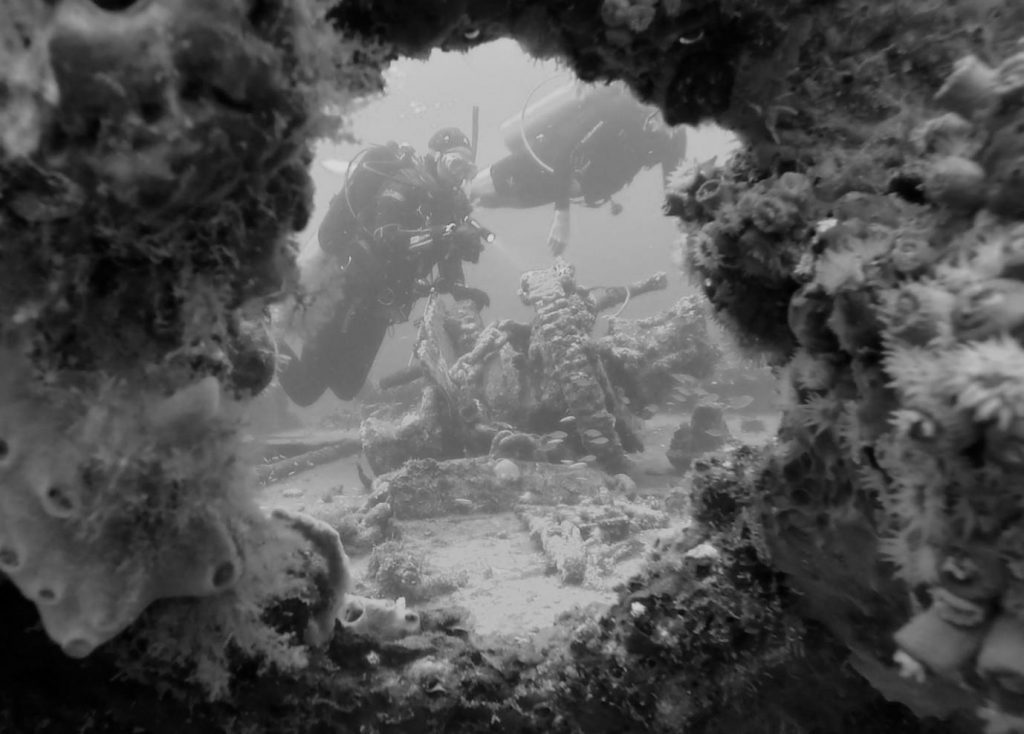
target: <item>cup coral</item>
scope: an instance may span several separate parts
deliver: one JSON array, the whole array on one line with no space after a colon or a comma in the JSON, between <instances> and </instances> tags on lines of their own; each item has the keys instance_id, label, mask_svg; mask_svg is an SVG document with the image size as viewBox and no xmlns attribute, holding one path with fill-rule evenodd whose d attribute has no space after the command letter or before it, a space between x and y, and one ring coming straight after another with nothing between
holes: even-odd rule
<instances>
[{"instance_id":1,"label":"cup coral","mask_svg":"<svg viewBox=\"0 0 1024 734\"><path fill-rule=\"evenodd\" d=\"M744 155L720 168L704 166L674 177L669 203L684 221L686 262L716 309L742 336L788 366L781 372L792 407L782 421L778 458L781 487L766 500L765 526L774 561L814 602L815 614L846 640L864 634L863 608L842 603L860 583L862 599L878 600L883 577L901 583L915 595L901 612L902 626L888 629L901 670L927 687L937 678L972 687L1001 714L1017 716L1017 672L997 650L1016 650L1024 574L1015 538L1021 534L1019 481L1024 472L1024 242L1020 227L1024 108L1021 53L992 68L973 56L959 63L935 100L953 112L921 125L910 137L918 159L903 161L904 171L919 171L916 191L857 185L846 191L820 186L828 161L794 172L758 172ZM856 573L834 568L827 560L808 562L808 539L856 568ZM891 658L892 650L876 644L879 659Z\"/></svg>"}]
</instances>

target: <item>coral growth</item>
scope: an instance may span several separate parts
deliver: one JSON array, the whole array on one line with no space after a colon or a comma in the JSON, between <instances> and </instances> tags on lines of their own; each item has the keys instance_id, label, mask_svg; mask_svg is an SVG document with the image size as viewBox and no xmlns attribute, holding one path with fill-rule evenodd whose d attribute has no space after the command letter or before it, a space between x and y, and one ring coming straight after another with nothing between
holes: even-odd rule
<instances>
[{"instance_id":1,"label":"coral growth","mask_svg":"<svg viewBox=\"0 0 1024 734\"><path fill-rule=\"evenodd\" d=\"M289 234L309 218L309 142L321 129L325 80L355 92L380 87L380 67L390 58L515 36L537 55L560 55L585 80L620 78L673 123L716 119L742 134L750 149L723 171L710 164L678 182L670 210L695 218L688 256L718 313L746 343L785 363L790 401L776 456L763 467L744 455L699 469L742 478L699 488L695 504L711 530L661 552L607 614L583 616L550 650L481 652L460 633L423 624L431 637L378 645L350 636L330 640L328 669L249 677L229 707L203 709L212 730L259 728L285 711L297 730L500 728L509 731L885 731L914 727L905 708L882 703L844 661L886 694L926 715L976 707L994 732L1019 729L1021 385L1020 56L1002 62L1024 10L1013 2L632 1L522 3L346 0L330 8L331 39L307 4L151 0L135 4L0 0L0 328L2 524L11 578L41 612L49 634L79 653L110 639L156 596L203 593L201 600L165 599L145 611L168 622L153 649L180 663L187 641L202 652L199 667L227 670L223 640L294 670L294 649L267 624L272 599L297 593L287 572L292 545L268 541L270 525L240 492L231 410L209 410L169 431L194 383L209 407L240 389L238 364L258 390L262 356L245 347L247 324L294 279ZM3 687L0 726L38 730L21 712L39 707L55 725L135 728L127 707L96 711L110 689L152 702L153 690L119 688L103 647L78 667L63 667L18 630ZM543 393L564 401L588 442L616 461L628 445L628 415L579 331L542 334L532 354L581 369L579 394ZM500 478L488 458L475 499L422 463L425 487L397 474L361 532L379 538L389 513L449 511L457 500L504 502L535 483L553 504L564 498L522 466L518 485ZM546 310L539 328L594 322L573 293L549 289L551 273L527 284ZM479 335L520 375L523 330L514 328ZM329 593L299 600L304 632L338 601ZM933 92L953 114L910 133ZM62 671L71 716L52 707L53 671ZM583 466L556 481L595 492ZM901 680L887 662L893 654L912 680ZM940 76L969 50L946 84Z\"/></svg>"},{"instance_id":2,"label":"coral growth","mask_svg":"<svg viewBox=\"0 0 1024 734\"><path fill-rule=\"evenodd\" d=\"M147 3L126 11L106 10L92 3L63 2L35 26L21 30L28 47L14 59L40 65L42 111L36 144L8 149L0 162L5 191L3 215L5 257L18 266L4 268L0 309L4 332L22 335L38 364L48 369L92 369L118 375L159 363L179 385L192 372L208 373L218 369L242 304L275 295L292 278L290 232L305 225L311 210L308 141L322 126L319 49L311 12L303 3L284 4L267 13L246 14L244 3ZM95 328L99 323L118 324L116 329Z\"/></svg>"},{"instance_id":3,"label":"coral growth","mask_svg":"<svg viewBox=\"0 0 1024 734\"><path fill-rule=\"evenodd\" d=\"M975 196L968 197L948 186L932 191L936 201L964 215L983 210L971 219L943 221L945 236L936 231L928 242L935 251L918 273L916 294L935 323L930 333L921 334L903 329L911 315L903 309L885 320L883 364L894 393L891 427L875 429L888 439L885 449L875 448L888 524L885 551L908 584L929 586L933 602L901 629L896 638L909 672L919 663L926 672L954 678L973 667L981 678L976 684L997 707L1015 715L1022 672L995 662L995 646L1005 654L1022 640L1020 591L1024 586L1021 551L1015 539L1022 534L1019 493L1014 486L1022 464L1024 410L1021 367L1024 355L1020 342L1021 285L1015 268L1024 244L1021 234L1017 164L1024 152L1024 141L1016 130L1024 119L1020 70L1024 54L1016 54L994 69L970 57L959 63L935 99L955 112L969 115L972 126L962 145L965 151L973 151ZM933 158L931 165L948 171L949 158ZM876 416L861 409L861 422Z\"/></svg>"},{"instance_id":4,"label":"coral growth","mask_svg":"<svg viewBox=\"0 0 1024 734\"><path fill-rule=\"evenodd\" d=\"M686 175L674 177L669 197L688 229L684 244L687 269L702 287L717 315L733 333L742 337L742 344L752 350L769 353L776 361L783 361L790 356L795 346L787 322L791 298L800 286L794 277L802 258L815 235L815 227L825 210L814 198L810 181L805 175L793 172L755 182L750 180L752 174L739 165L726 170L715 169L705 164L696 167Z\"/></svg>"},{"instance_id":5,"label":"coral growth","mask_svg":"<svg viewBox=\"0 0 1024 734\"><path fill-rule=\"evenodd\" d=\"M622 465L624 449L622 441L637 440L630 432L624 415L615 415L606 408L611 385L590 339L596 317L585 300L576 294L575 268L559 261L552 269L525 273L520 282L520 300L536 309L529 350L530 371L542 376L538 401L552 411L575 418L574 429L582 442L584 451L597 457L605 465L613 469Z\"/></svg>"},{"instance_id":6,"label":"coral growth","mask_svg":"<svg viewBox=\"0 0 1024 734\"><path fill-rule=\"evenodd\" d=\"M1019 503L1021 375L1019 252L1023 242L1014 206L1016 180L1005 172L1018 154L1013 132L1024 117L1017 70L1024 56L1016 55L992 70L972 59L959 64L935 99L962 113L970 109L970 119L943 117L914 131L916 164L908 152L903 170L921 170L921 196L907 202L896 193L849 192L833 199L804 174L784 173L752 184L759 201L773 201L759 220L749 208L740 220L764 235L778 221L789 236L781 243L762 237L739 251L717 233L738 219L732 211L718 214L700 230L717 236L690 239L691 266L704 277L734 266L780 294L789 290L786 321L791 337L771 331L771 347L791 356L784 372L791 407L783 419L780 450L765 478L765 541L773 562L807 598L808 613L823 622L860 657L862 671L889 695L926 714L945 704L972 706L987 698L995 711L1015 715L1019 673L994 660L994 646L1013 647L1019 612ZM758 324L712 287L710 296L743 330L755 331ZM880 671L894 655L902 673L918 683L897 686ZM705 205L691 183L681 201L700 220ZM733 174L699 170L709 180L735 180ZM967 683L966 693L952 697L948 688ZM917 594L908 608L904 588Z\"/></svg>"},{"instance_id":7,"label":"coral growth","mask_svg":"<svg viewBox=\"0 0 1024 734\"><path fill-rule=\"evenodd\" d=\"M322 106L344 100L348 92L325 87L346 51L330 51L319 10L301 1L264 6L240 2L145 2L126 7L72 0L48 4L10 0L1 4L5 27L0 32L0 230L0 343L0 536L4 572L38 608L48 634L70 655L85 656L126 628L154 601L171 597L209 597L209 603L170 605L187 618L193 609L220 608L242 647L259 622L267 588L287 592L289 587L258 576L269 569L255 543L268 543L289 558L289 543L271 543L271 525L244 491L249 478L238 439L239 409L271 379L275 354L261 321L263 309L293 282L293 232L305 225L311 212L311 140L334 122ZM224 634L217 624L192 626L196 634ZM314 635L325 643L334 624Z\"/></svg>"}]
</instances>

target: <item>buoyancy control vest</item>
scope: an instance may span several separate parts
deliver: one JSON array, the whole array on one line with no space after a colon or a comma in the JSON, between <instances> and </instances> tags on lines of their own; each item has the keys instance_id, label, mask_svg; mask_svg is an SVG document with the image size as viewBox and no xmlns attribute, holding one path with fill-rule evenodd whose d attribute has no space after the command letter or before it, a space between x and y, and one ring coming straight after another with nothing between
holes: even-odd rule
<instances>
[{"instance_id":1,"label":"buoyancy control vest","mask_svg":"<svg viewBox=\"0 0 1024 734\"><path fill-rule=\"evenodd\" d=\"M322 251L346 261L363 240L371 238L370 222L375 210L375 200L381 190L387 183L395 181L402 171L415 167L415 155L409 150L392 141L382 145L375 145L360 152L349 165L344 186L331 200L328 212L318 230L318 238Z\"/></svg>"}]
</instances>

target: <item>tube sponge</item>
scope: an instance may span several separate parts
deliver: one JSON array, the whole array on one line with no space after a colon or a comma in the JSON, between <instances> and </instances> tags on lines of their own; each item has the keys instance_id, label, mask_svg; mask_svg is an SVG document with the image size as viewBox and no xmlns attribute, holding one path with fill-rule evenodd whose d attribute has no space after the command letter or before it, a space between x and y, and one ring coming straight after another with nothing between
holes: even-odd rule
<instances>
[{"instance_id":1,"label":"tube sponge","mask_svg":"<svg viewBox=\"0 0 1024 734\"><path fill-rule=\"evenodd\" d=\"M325 522L301 513L280 508L274 510L271 516L274 520L281 521L304 538L323 559L327 567L326 590L320 603L320 608L310 620L305 633L305 642L312 647L322 647L329 643L333 634L335 622L343 606L351 577L348 564L348 558L344 551L339 535L335 529Z\"/></svg>"},{"instance_id":2,"label":"tube sponge","mask_svg":"<svg viewBox=\"0 0 1024 734\"><path fill-rule=\"evenodd\" d=\"M897 645L913 659L921 662L931 671L941 675L953 676L966 666L975 656L981 648L985 635L985 629L977 627L961 627L950 623L942 618L934 605L914 618L896 633L895 638Z\"/></svg>"},{"instance_id":3,"label":"tube sponge","mask_svg":"<svg viewBox=\"0 0 1024 734\"><path fill-rule=\"evenodd\" d=\"M421 629L421 619L418 613L406 609L406 599L401 597L394 601L389 600L352 596L346 602L338 619L345 630L377 640L392 640L419 633Z\"/></svg>"},{"instance_id":4,"label":"tube sponge","mask_svg":"<svg viewBox=\"0 0 1024 734\"><path fill-rule=\"evenodd\" d=\"M121 632L154 600L169 597L214 595L232 588L244 571L243 560L231 528L232 517L254 507L240 491L245 479L222 435L230 426L221 413L215 381L205 381L164 398L115 385L104 386L96 403L94 393L33 385L26 377L29 368L16 352L7 350L0 353L6 372L0 386L0 568L37 607L47 633L70 655L82 657Z\"/></svg>"}]
</instances>

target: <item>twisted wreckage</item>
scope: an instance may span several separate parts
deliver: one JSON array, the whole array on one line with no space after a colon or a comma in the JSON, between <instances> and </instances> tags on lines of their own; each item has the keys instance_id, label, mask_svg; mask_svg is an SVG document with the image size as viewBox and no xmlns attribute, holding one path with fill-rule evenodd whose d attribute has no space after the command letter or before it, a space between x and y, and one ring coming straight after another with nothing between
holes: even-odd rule
<instances>
[{"instance_id":1,"label":"twisted wreckage","mask_svg":"<svg viewBox=\"0 0 1024 734\"><path fill-rule=\"evenodd\" d=\"M375 472L392 470L409 458L440 458L487 453L532 461L592 460L614 474L628 468L627 453L642 450L642 442L635 429L639 418L661 401L678 373L704 379L711 374L719 352L707 334L704 311L694 298L684 298L675 309L655 319L634 321L610 317L609 335L593 340L597 314L647 292L664 289L668 282L663 272L627 287L584 288L576 284L574 267L560 259L553 267L527 272L521 278L520 298L537 312L529 325L504 320L485 326L472 302L459 302L452 308L435 295L428 300L415 349L418 364L381 382L391 386L425 375L430 382L418 411L396 423L370 418L362 424L363 447Z\"/></svg>"},{"instance_id":2,"label":"twisted wreckage","mask_svg":"<svg viewBox=\"0 0 1024 734\"><path fill-rule=\"evenodd\" d=\"M1019 473L1024 410L1021 284L1024 93L1024 8L1013 2L718 0L552 2L309 0L0 0L0 541L5 645L0 724L5 731L163 731L167 720L196 731L267 731L284 715L293 731L386 731L1024 731L1024 616ZM444 614L416 621L423 633L407 642L379 642L331 630L347 575L336 531L298 516L266 516L251 499L236 426L246 398L236 392L226 352L246 315L281 297L295 284L293 234L309 219L311 142L339 124L325 112L382 86L381 71L394 57L469 47L504 35L518 38L533 55L563 57L584 81L620 78L671 123L715 121L742 135L746 150L722 166L704 165L678 175L666 210L682 219L684 257L720 317L749 348L776 360L791 390L779 441L763 453L744 450L694 466L695 527L663 543L604 615L566 619L548 638L527 643L475 641ZM579 393L555 395L560 412L586 413L585 448L613 463L631 440L608 423L617 410L595 361L544 325L567 314L593 319L550 273L525 285L538 306L537 342L521 368L482 372L512 379L534 359L561 361L584 376ZM218 703L200 703L193 679L222 696ZM456 360L440 379L460 379Z\"/></svg>"}]
</instances>

